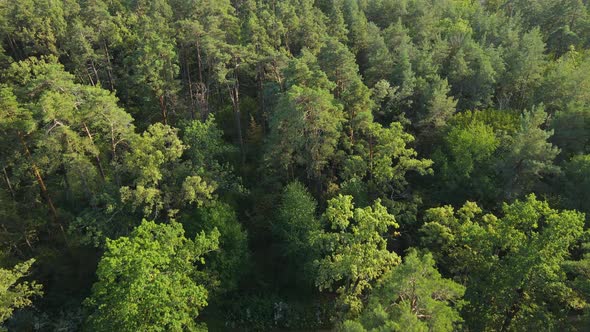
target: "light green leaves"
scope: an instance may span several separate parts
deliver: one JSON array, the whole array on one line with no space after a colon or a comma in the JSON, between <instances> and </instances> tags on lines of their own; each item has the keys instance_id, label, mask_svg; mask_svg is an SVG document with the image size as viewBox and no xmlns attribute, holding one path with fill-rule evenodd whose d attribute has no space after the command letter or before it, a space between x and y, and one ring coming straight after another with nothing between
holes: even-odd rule
<instances>
[{"instance_id":1,"label":"light green leaves","mask_svg":"<svg viewBox=\"0 0 590 332\"><path fill-rule=\"evenodd\" d=\"M17 282L22 278L28 275L31 267L35 260L32 259L25 262L18 264L12 269L4 269L0 268L0 324L10 318L14 310L17 309L32 305L31 298L35 296L39 296L43 294L41 285L34 282Z\"/></svg>"},{"instance_id":2,"label":"light green leaves","mask_svg":"<svg viewBox=\"0 0 590 332\"><path fill-rule=\"evenodd\" d=\"M93 287L92 296L85 301L92 310L87 326L94 331L191 331L204 330L194 320L206 305L208 292L199 280L198 266L204 263L203 255L212 250L217 250L220 233L215 228L210 234L200 233L194 240L186 239L181 225L177 223L165 224L157 224L145 220L129 236L107 241L107 250L99 264L97 272L98 280Z\"/></svg>"},{"instance_id":3,"label":"light green leaves","mask_svg":"<svg viewBox=\"0 0 590 332\"><path fill-rule=\"evenodd\" d=\"M212 194L215 189L215 187L208 185L201 177L197 176L188 176L184 181L182 185L182 190L185 201L192 204L194 203L198 206L202 205L206 201L210 200L213 198Z\"/></svg>"},{"instance_id":4,"label":"light green leaves","mask_svg":"<svg viewBox=\"0 0 590 332\"><path fill-rule=\"evenodd\" d=\"M183 205L188 204L202 205L213 198L214 185L206 181L197 174L199 170L196 165L182 160L183 153L187 148L177 135L178 130L166 125L158 123L151 126L140 136L132 142L133 150L125 156L125 166L134 178L134 186L123 186L120 190L122 202L127 202L135 209L141 207L145 216L157 217L162 210L167 210L169 217L173 217Z\"/></svg>"},{"instance_id":5,"label":"light green leaves","mask_svg":"<svg viewBox=\"0 0 590 332\"><path fill-rule=\"evenodd\" d=\"M541 329L547 327L556 328L565 322L567 309L579 307L574 291L568 287L562 265L568 257L570 249L583 235L584 215L575 211L558 211L550 208L548 203L538 200L531 194L525 200L503 205L503 214L500 218L490 214L482 215L481 210L475 203L466 203L456 214L449 206L427 210L425 218L426 222L422 228L424 243L434 254L439 262L467 285L466 298L470 303L465 307L464 317L471 327L484 330L498 330L502 328L517 330Z\"/></svg>"},{"instance_id":6,"label":"light green leaves","mask_svg":"<svg viewBox=\"0 0 590 332\"><path fill-rule=\"evenodd\" d=\"M338 295L338 310L342 313L354 316L359 314L363 306L361 298L365 291L369 290L374 282L394 266L398 264L400 260L396 253L388 251L386 238L390 228L398 227L394 217L388 213L385 207L381 205L379 200L375 202L373 206L364 208L354 208L352 197L340 195L328 201L328 207L324 215L324 219L330 231L320 231L313 235L313 240L323 254L323 258L316 261L317 272L316 285L320 290L328 290L335 291Z\"/></svg>"},{"instance_id":7,"label":"light green leaves","mask_svg":"<svg viewBox=\"0 0 590 332\"><path fill-rule=\"evenodd\" d=\"M459 312L461 301L459 300L465 292L465 287L449 279L444 279L435 267L435 262L431 254L420 254L412 248L404 259L404 263L387 272L377 284L369 297L367 305L358 321L345 321L342 330L349 331L454 331L458 328L457 324L462 322Z\"/></svg>"}]
</instances>

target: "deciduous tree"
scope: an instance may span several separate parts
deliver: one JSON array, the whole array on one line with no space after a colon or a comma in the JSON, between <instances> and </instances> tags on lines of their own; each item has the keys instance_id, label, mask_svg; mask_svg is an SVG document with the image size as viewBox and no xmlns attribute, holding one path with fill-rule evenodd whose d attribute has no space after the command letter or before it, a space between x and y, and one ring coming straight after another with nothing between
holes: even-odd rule
<instances>
[{"instance_id":1,"label":"deciduous tree","mask_svg":"<svg viewBox=\"0 0 590 332\"><path fill-rule=\"evenodd\" d=\"M328 201L328 206L323 216L326 229L320 231L313 235L313 241L323 257L316 261L317 270L316 285L321 292L327 290L335 292L338 296L338 312L354 317L360 313L363 307L362 298L384 274L400 262L399 255L387 249L387 238L396 234L392 230L398 226L394 216L388 213L386 208L377 199L372 206L364 208L355 208L351 196L344 196L340 195Z\"/></svg>"},{"instance_id":2,"label":"deciduous tree","mask_svg":"<svg viewBox=\"0 0 590 332\"><path fill-rule=\"evenodd\" d=\"M94 284L92 294L85 302L91 312L86 326L93 331L153 331L180 330L199 331L206 330L205 326L195 321L200 312L207 304L208 291L201 283L202 274L198 267L204 263L203 255L218 248L219 232L214 230L208 234L200 233L193 240L185 238L182 225L178 223L160 224L144 220L129 236L107 241L106 251L99 264L97 272L98 281Z\"/></svg>"}]
</instances>

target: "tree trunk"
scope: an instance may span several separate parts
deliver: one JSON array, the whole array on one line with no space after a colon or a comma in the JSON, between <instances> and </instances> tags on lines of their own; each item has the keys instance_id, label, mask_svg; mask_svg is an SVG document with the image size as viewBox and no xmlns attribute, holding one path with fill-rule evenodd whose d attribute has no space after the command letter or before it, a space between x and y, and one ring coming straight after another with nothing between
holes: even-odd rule
<instances>
[{"instance_id":1,"label":"tree trunk","mask_svg":"<svg viewBox=\"0 0 590 332\"><path fill-rule=\"evenodd\" d=\"M107 74L109 79L110 89L112 91L114 91L114 83L112 75L112 66L110 60L110 56L106 42L103 42L105 52L105 56L107 63Z\"/></svg>"},{"instance_id":2,"label":"tree trunk","mask_svg":"<svg viewBox=\"0 0 590 332\"><path fill-rule=\"evenodd\" d=\"M165 125L167 125L167 111L164 98L164 95L160 95L158 99L159 99L159 101L162 117L162 123Z\"/></svg>"},{"instance_id":3,"label":"tree trunk","mask_svg":"<svg viewBox=\"0 0 590 332\"><path fill-rule=\"evenodd\" d=\"M100 156L99 157L100 152L98 152L95 156L95 158L102 180L105 181L105 175L104 170L101 163ZM91 134L85 122L83 122L83 126L88 137L93 145L94 145L94 142Z\"/></svg>"},{"instance_id":4,"label":"tree trunk","mask_svg":"<svg viewBox=\"0 0 590 332\"><path fill-rule=\"evenodd\" d=\"M12 50L14 59L17 60L19 60L23 57L19 55L19 49L16 44L16 43L9 34L8 37L9 44Z\"/></svg>"},{"instance_id":5,"label":"tree trunk","mask_svg":"<svg viewBox=\"0 0 590 332\"><path fill-rule=\"evenodd\" d=\"M93 87L96 84L100 84L100 78L97 70L93 60L90 60L90 62L94 75L97 81L93 82Z\"/></svg>"},{"instance_id":6,"label":"tree trunk","mask_svg":"<svg viewBox=\"0 0 590 332\"><path fill-rule=\"evenodd\" d=\"M197 63L198 67L199 81L202 82L203 82L203 76L202 61L200 48L200 44L198 38L196 42L197 56Z\"/></svg>"},{"instance_id":7,"label":"tree trunk","mask_svg":"<svg viewBox=\"0 0 590 332\"><path fill-rule=\"evenodd\" d=\"M4 178L6 182L12 198L14 199L15 198L15 194L9 177L6 171L6 167L3 167L3 172Z\"/></svg>"},{"instance_id":8,"label":"tree trunk","mask_svg":"<svg viewBox=\"0 0 590 332\"><path fill-rule=\"evenodd\" d=\"M264 90L264 70L263 66L259 62L257 69L257 88L259 107L258 123L262 125L263 132L266 133L265 109Z\"/></svg>"},{"instance_id":9,"label":"tree trunk","mask_svg":"<svg viewBox=\"0 0 590 332\"><path fill-rule=\"evenodd\" d=\"M188 59L187 51L186 51L183 46L184 52L184 61L185 65L184 66L187 80L188 84L188 88L190 100L190 106L191 120L195 120L196 116L195 115L195 105L193 87L191 75L190 71L190 67Z\"/></svg>"},{"instance_id":10,"label":"tree trunk","mask_svg":"<svg viewBox=\"0 0 590 332\"><path fill-rule=\"evenodd\" d=\"M37 166L33 160L27 145L21 132L17 132L24 151L31 164L31 169L36 180L40 188L42 196L44 199L55 222L59 224L56 210L52 200L48 192L47 188L39 170ZM63 232L63 226L62 229Z\"/></svg>"},{"instance_id":11,"label":"tree trunk","mask_svg":"<svg viewBox=\"0 0 590 332\"><path fill-rule=\"evenodd\" d=\"M209 114L208 96L209 90L207 85L203 79L203 66L200 45L198 38L196 42L197 59L198 73L198 77L199 81L197 85L197 90L196 92L200 110L202 122L206 120Z\"/></svg>"},{"instance_id":12,"label":"tree trunk","mask_svg":"<svg viewBox=\"0 0 590 332\"><path fill-rule=\"evenodd\" d=\"M85 71L90 83L90 85L95 86L94 80L93 79L90 73L86 67L85 70ZM80 79L82 79L82 74L80 74Z\"/></svg>"},{"instance_id":13,"label":"tree trunk","mask_svg":"<svg viewBox=\"0 0 590 332\"><path fill-rule=\"evenodd\" d=\"M234 59L233 80L230 86L229 82L227 85L232 103L233 108L236 127L238 143L240 148L241 156L241 162L243 166L245 162L245 155L243 138L242 134L241 117L239 99L239 77L238 73L239 63L239 59Z\"/></svg>"},{"instance_id":14,"label":"tree trunk","mask_svg":"<svg viewBox=\"0 0 590 332\"><path fill-rule=\"evenodd\" d=\"M241 154L241 159L243 165L245 162L245 155L243 139L242 135L241 118L240 108L239 101L239 82L236 74L235 82L230 88L230 94L232 101L236 126L237 136Z\"/></svg>"}]
</instances>

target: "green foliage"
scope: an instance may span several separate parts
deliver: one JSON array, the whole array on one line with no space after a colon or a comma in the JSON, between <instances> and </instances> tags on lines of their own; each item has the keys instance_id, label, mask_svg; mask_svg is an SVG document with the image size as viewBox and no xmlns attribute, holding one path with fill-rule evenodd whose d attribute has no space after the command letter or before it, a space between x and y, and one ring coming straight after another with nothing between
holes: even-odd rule
<instances>
[{"instance_id":1,"label":"green foliage","mask_svg":"<svg viewBox=\"0 0 590 332\"><path fill-rule=\"evenodd\" d=\"M568 286L571 287L579 298L573 298L572 303L576 302L578 311L583 311L583 315L578 321L576 325L582 328L588 327L590 323L589 298L588 296L590 288L590 275L589 271L590 265L590 256L588 253L588 232L586 231L583 242L578 249L581 253L581 257L577 260L569 260L563 263L564 270L570 278L568 278Z\"/></svg>"},{"instance_id":2,"label":"green foliage","mask_svg":"<svg viewBox=\"0 0 590 332\"><path fill-rule=\"evenodd\" d=\"M46 286L43 298L25 296L5 326L11 330L79 330L84 320L88 330L187 330L204 328L258 330L289 329L320 330L550 330L587 329L589 306L587 235L582 215L562 208L588 212L590 133L590 6L583 0L169 0L0 0L0 246L6 263L36 257L30 278ZM398 254L422 244L432 251L439 274L430 255L411 252L400 267ZM100 252L107 250L98 270L99 280L85 310L80 304L89 294ZM464 285L467 305L460 306L463 289L442 275ZM461 204L472 201L456 212L445 204ZM15 279L20 271L7 270ZM156 223L138 223L143 217ZM14 292L17 279L7 289ZM39 292L31 283L28 292Z\"/></svg>"},{"instance_id":3,"label":"green foliage","mask_svg":"<svg viewBox=\"0 0 590 332\"><path fill-rule=\"evenodd\" d=\"M455 127L449 131L447 138L447 143L450 149L450 153L454 158L455 167L457 171L462 172L458 175L469 176L474 170L474 164L483 161L489 161L489 158L498 146L499 142L494 133L492 128L482 123L475 123L469 125L463 130Z\"/></svg>"},{"instance_id":4,"label":"green foliage","mask_svg":"<svg viewBox=\"0 0 590 332\"><path fill-rule=\"evenodd\" d=\"M14 310L26 307L32 305L31 298L43 294L41 285L34 282L19 282L20 279L27 276L31 267L35 260L32 259L25 262L18 264L12 269L0 269L0 323L4 323L7 319L11 317Z\"/></svg>"},{"instance_id":5,"label":"green foliage","mask_svg":"<svg viewBox=\"0 0 590 332\"><path fill-rule=\"evenodd\" d=\"M342 327L343 331L456 331L462 321L457 309L460 308L461 303L460 299L465 291L465 287L449 279L444 279L436 269L432 254L419 255L415 249L411 249L404 259L403 264L395 267L384 276L377 284L369 297L367 305L358 321L346 321Z\"/></svg>"},{"instance_id":6,"label":"green foliage","mask_svg":"<svg viewBox=\"0 0 590 332\"><path fill-rule=\"evenodd\" d=\"M219 241L219 248L207 256L207 264L206 269L212 282L216 287L211 290L221 294L234 291L238 288L241 278L249 272L251 267L250 254L248 246L248 234L239 221L235 211L232 207L227 204L219 202L215 202L209 206L200 208L197 213L197 218L183 218L183 223L189 235L197 234L204 231L208 233L214 232L216 228L220 232Z\"/></svg>"},{"instance_id":7,"label":"green foliage","mask_svg":"<svg viewBox=\"0 0 590 332\"><path fill-rule=\"evenodd\" d=\"M522 35L517 45L509 49L506 58L508 62L506 68L505 75L500 82L502 92L498 93L499 97L501 101L500 108L511 106L515 108L524 108L533 106L531 102L534 96L533 92L539 87L542 80L542 76L546 66L546 57L544 53L545 47L540 30L536 28Z\"/></svg>"},{"instance_id":8,"label":"green foliage","mask_svg":"<svg viewBox=\"0 0 590 332\"><path fill-rule=\"evenodd\" d=\"M187 124L183 131L183 141L187 146L188 154L195 165L202 165L210 167L217 163L219 158L232 151L233 147L223 140L223 132L217 126L214 116L211 114L205 122L197 121L192 121Z\"/></svg>"},{"instance_id":9,"label":"green foliage","mask_svg":"<svg viewBox=\"0 0 590 332\"><path fill-rule=\"evenodd\" d=\"M583 2L575 0L558 1L552 0L547 0L525 1L520 0L515 2L512 10L520 11L523 16L523 21L530 27L537 26L541 27L550 50L554 53L561 54L567 51L571 45L577 46L581 43L586 43L580 39L589 32L584 28L588 21L588 12Z\"/></svg>"},{"instance_id":10,"label":"green foliage","mask_svg":"<svg viewBox=\"0 0 590 332\"><path fill-rule=\"evenodd\" d=\"M200 206L213 197L214 186L208 184L198 175L192 175L186 174L192 165L182 162L181 158L186 147L177 135L177 130L161 123L157 123L149 127L146 132L139 136L132 142L133 148L125 157L125 168L133 174L133 187L127 186L121 187L121 198L123 202L128 202L134 210L140 206L145 217L157 218L162 210L166 210L169 217L173 217L183 204L193 204ZM143 165L138 169L136 165Z\"/></svg>"},{"instance_id":11,"label":"green foliage","mask_svg":"<svg viewBox=\"0 0 590 332\"><path fill-rule=\"evenodd\" d=\"M64 8L65 3L60 2L27 0L19 3L6 3L2 5L2 10L6 12L6 21L5 31L14 44L18 45L18 50L14 48L12 56L16 59L20 60L32 55L46 55L50 54L59 55L61 50L58 49L58 41L62 41L65 37L67 23L65 15L67 10L72 8Z\"/></svg>"},{"instance_id":12,"label":"green foliage","mask_svg":"<svg viewBox=\"0 0 590 332\"><path fill-rule=\"evenodd\" d=\"M272 231L279 240L281 249L281 256L286 260L290 262L289 267L289 274L294 274L300 280L312 284L313 280L313 274L311 270L311 264L317 258L318 254L311 241L312 234L318 232L321 228L320 222L316 216L317 204L315 200L300 182L292 182L284 188Z\"/></svg>"},{"instance_id":13,"label":"green foliage","mask_svg":"<svg viewBox=\"0 0 590 332\"><path fill-rule=\"evenodd\" d=\"M354 54L342 44L330 38L319 52L318 59L318 63L328 78L335 86L332 90L336 98L342 102L344 108L344 112L348 121L344 130L353 145L356 138L355 132L365 129L372 120L372 116L371 112L373 105L370 95L370 90L364 85L358 72L358 65L356 64Z\"/></svg>"},{"instance_id":14,"label":"green foliage","mask_svg":"<svg viewBox=\"0 0 590 332\"><path fill-rule=\"evenodd\" d=\"M444 138L444 146L434 153L434 159L439 171L441 184L441 195L453 197L445 201L456 203L466 199L482 201L492 203L502 199L513 199L540 187L541 181L548 176L558 174L560 169L554 161L560 150L549 141L553 131L544 129L547 117L543 107L539 106L522 114L519 121L514 113L503 111L468 112L456 115L451 121Z\"/></svg>"},{"instance_id":15,"label":"green foliage","mask_svg":"<svg viewBox=\"0 0 590 332\"><path fill-rule=\"evenodd\" d=\"M493 157L500 144L500 140L492 127L478 120L472 120L464 124L458 124L451 127L444 138L445 150L435 152L434 164L438 166L437 172L439 181L443 181L442 188L443 195L451 193L454 201L459 201L466 198L465 196L481 200L487 200L496 196L496 190L493 171L491 170L494 162Z\"/></svg>"},{"instance_id":16,"label":"green foliage","mask_svg":"<svg viewBox=\"0 0 590 332\"><path fill-rule=\"evenodd\" d=\"M372 123L364 133L367 140L359 141L355 147L357 152L345 161L342 174L344 180L343 187L344 191L352 189L356 183L366 183L366 193L374 199L381 198L385 200L407 189L406 175L413 171L423 174L428 174L432 172L431 167L433 161L426 159L418 159L416 151L408 146L414 139L411 135L405 132L401 124L395 122L390 124L389 128L385 128L378 123ZM355 197L362 199L363 195L359 195L358 191L354 191Z\"/></svg>"},{"instance_id":17,"label":"green foliage","mask_svg":"<svg viewBox=\"0 0 590 332\"><path fill-rule=\"evenodd\" d=\"M325 90L293 85L280 100L279 105L270 122L271 132L269 139L270 147L269 158L274 162L278 162L280 167L286 169L297 166L302 166L305 170L308 177L320 178L321 174L335 154L342 124L344 120L340 104L336 103L331 94Z\"/></svg>"},{"instance_id":18,"label":"green foliage","mask_svg":"<svg viewBox=\"0 0 590 332\"><path fill-rule=\"evenodd\" d=\"M468 111L456 114L449 122L449 125L456 126L465 127L474 122L481 122L492 128L497 132L510 134L511 135L518 131L520 123L520 117L518 113L513 111L489 109L484 111Z\"/></svg>"},{"instance_id":19,"label":"green foliage","mask_svg":"<svg viewBox=\"0 0 590 332\"><path fill-rule=\"evenodd\" d=\"M561 150L562 155L567 156L578 153L590 153L590 107L572 103L564 109L556 112L553 118L550 122L550 126L554 133L552 140Z\"/></svg>"},{"instance_id":20,"label":"green foliage","mask_svg":"<svg viewBox=\"0 0 590 332\"><path fill-rule=\"evenodd\" d=\"M326 73L319 68L318 60L316 56L308 50L304 49L300 57L298 58L292 59L284 70L285 82L288 88L295 85L328 90L332 90L336 88L336 83L329 80Z\"/></svg>"},{"instance_id":21,"label":"green foliage","mask_svg":"<svg viewBox=\"0 0 590 332\"><path fill-rule=\"evenodd\" d=\"M534 195L528 195L526 200L502 205L503 217L497 217L491 214L482 215L482 210L474 203L468 202L456 212L449 206L431 209L426 212L425 223L422 228L424 244L431 249L438 261L460 280L464 280L467 286L465 298L469 303L465 308L462 315L471 327L480 330L492 330L507 329L512 330L554 328L565 327L568 310L579 308L578 298L573 289L568 286L562 265L568 257L570 249L583 235L584 215L575 211L558 211L549 207L548 203L537 200Z\"/></svg>"},{"instance_id":22,"label":"green foliage","mask_svg":"<svg viewBox=\"0 0 590 332\"><path fill-rule=\"evenodd\" d=\"M486 108L492 105L493 88L496 81L501 64L497 50L491 47L484 47L468 39L456 52L449 60L448 75L449 83L452 87L453 94L458 98L459 102L458 107L461 109Z\"/></svg>"},{"instance_id":23,"label":"green foliage","mask_svg":"<svg viewBox=\"0 0 590 332\"><path fill-rule=\"evenodd\" d=\"M12 64L6 75L10 86L2 87L3 100L2 115L2 135L0 142L10 152L3 155L2 160L5 176L10 184L8 189L21 207L29 207L37 201L45 205L54 221L58 217L55 206L71 207L74 214L79 215L83 225L88 220L95 220L101 224L112 216L116 208L117 182L121 174L121 157L127 145L135 136L131 117L117 105L117 99L113 94L99 88L75 83L72 76L64 70L55 57L47 57L42 59L32 58ZM31 192L28 187L36 185L39 190ZM20 189L30 194L18 196Z\"/></svg>"},{"instance_id":24,"label":"green foliage","mask_svg":"<svg viewBox=\"0 0 590 332\"><path fill-rule=\"evenodd\" d=\"M576 155L563 165L563 172L558 181L555 187L561 187L558 192L563 193L564 203L568 208L575 209L586 212L589 217L590 215L590 155Z\"/></svg>"},{"instance_id":25,"label":"green foliage","mask_svg":"<svg viewBox=\"0 0 590 332\"><path fill-rule=\"evenodd\" d=\"M369 87L373 87L378 81L388 79L392 74L391 69L393 66L393 59L379 28L372 22L368 26L368 33L367 62L366 69L364 74L366 83Z\"/></svg>"},{"instance_id":26,"label":"green foliage","mask_svg":"<svg viewBox=\"0 0 590 332\"><path fill-rule=\"evenodd\" d=\"M176 79L179 69L172 28L170 24L170 18L172 11L167 1L150 1L140 0L132 5L125 18L130 27L129 33L124 34L123 43L131 47L126 48L124 61L127 71L124 76L129 87L123 87L138 95L137 105L144 116L154 116L144 112L148 110L159 110L161 121L167 125L172 100L176 94L178 88Z\"/></svg>"},{"instance_id":27,"label":"green foliage","mask_svg":"<svg viewBox=\"0 0 590 332\"><path fill-rule=\"evenodd\" d=\"M276 234L283 239L285 255L289 257L305 259L310 253L311 248L305 249L309 244L309 238L310 234L320 229L320 224L316 217L317 204L314 199L300 182L292 182L283 190L280 208L277 214L277 223L274 225Z\"/></svg>"},{"instance_id":28,"label":"green foliage","mask_svg":"<svg viewBox=\"0 0 590 332\"><path fill-rule=\"evenodd\" d=\"M450 88L448 83L446 80L438 79L440 80L434 81L428 92L428 101L426 107L426 112L421 117L418 123L419 126L424 127L428 130L434 129L435 130L442 128L450 118L454 114L456 110L457 101L451 96L449 96L450 92Z\"/></svg>"},{"instance_id":29,"label":"green foliage","mask_svg":"<svg viewBox=\"0 0 590 332\"><path fill-rule=\"evenodd\" d=\"M183 154L191 160L193 167L199 168L198 173L207 181L216 184L217 188L221 191L241 193L246 190L242 187L241 180L235 174L234 168L227 161L237 150L223 139L223 131L217 127L217 123L213 115L210 115L205 122L197 121L190 121L183 129L182 139L186 149Z\"/></svg>"},{"instance_id":30,"label":"green foliage","mask_svg":"<svg viewBox=\"0 0 590 332\"><path fill-rule=\"evenodd\" d=\"M564 111L570 104L577 105L588 105L590 102L590 95L586 88L590 83L588 76L584 74L590 67L590 58L588 52L578 51L572 48L565 54L555 61L549 64L543 86L539 89L537 98L542 101L550 111L554 111L559 110Z\"/></svg>"},{"instance_id":31,"label":"green foliage","mask_svg":"<svg viewBox=\"0 0 590 332\"><path fill-rule=\"evenodd\" d=\"M318 248L322 254L322 258L315 262L317 269L316 286L321 290L335 291L338 296L338 307L344 313L354 317L359 314L363 307L361 299L364 293L370 290L375 282L394 266L401 262L399 256L394 252L390 252L387 248L387 236L396 235L389 230L398 226L393 215L389 214L384 206L377 200L372 206L364 208L355 208L351 196L344 196L340 195L328 201L328 206L323 216L326 229L315 233L312 240Z\"/></svg>"},{"instance_id":32,"label":"green foliage","mask_svg":"<svg viewBox=\"0 0 590 332\"><path fill-rule=\"evenodd\" d=\"M543 107L537 107L532 110L523 114L521 118L520 129L512 137L507 138L502 149L501 160L499 167L499 173L504 182L504 196L508 198L513 198L523 192L528 192L532 190L539 179L548 174L554 174L559 172L559 167L553 164L553 160L559 154L559 149L551 144L549 140L553 133L551 130L547 131L542 128L546 121L547 116Z\"/></svg>"},{"instance_id":33,"label":"green foliage","mask_svg":"<svg viewBox=\"0 0 590 332\"><path fill-rule=\"evenodd\" d=\"M92 295L84 302L92 311L87 323L88 329L95 331L129 331L202 330L206 328L193 320L207 304L207 290L200 284L201 274L197 267L204 264L203 254L218 248L219 233L216 229L209 234L202 232L196 236L194 240L186 239L181 225L177 223L165 224L157 224L145 220L129 236L107 241L106 251L99 264L97 272L98 280L94 285Z\"/></svg>"}]
</instances>

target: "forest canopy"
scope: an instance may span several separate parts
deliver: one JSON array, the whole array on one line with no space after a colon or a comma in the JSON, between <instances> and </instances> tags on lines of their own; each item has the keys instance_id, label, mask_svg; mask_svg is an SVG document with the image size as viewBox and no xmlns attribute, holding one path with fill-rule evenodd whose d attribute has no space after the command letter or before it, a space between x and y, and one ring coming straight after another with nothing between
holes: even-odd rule
<instances>
[{"instance_id":1,"label":"forest canopy","mask_svg":"<svg viewBox=\"0 0 590 332\"><path fill-rule=\"evenodd\" d=\"M0 331L292 331L313 330L366 331L583 331L590 330L590 27L590 1L581 0L0 0Z\"/></svg>"}]
</instances>

